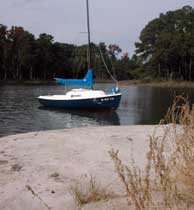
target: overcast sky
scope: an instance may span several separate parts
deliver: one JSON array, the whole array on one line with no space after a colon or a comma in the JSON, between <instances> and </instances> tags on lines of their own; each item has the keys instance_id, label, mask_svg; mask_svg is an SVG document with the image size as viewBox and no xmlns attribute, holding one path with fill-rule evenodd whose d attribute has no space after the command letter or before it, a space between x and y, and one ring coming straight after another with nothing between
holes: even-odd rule
<instances>
[{"instance_id":1,"label":"overcast sky","mask_svg":"<svg viewBox=\"0 0 194 210\"><path fill-rule=\"evenodd\" d=\"M15 25L18 26L23 26L24 28L37 36L41 33L48 33L54 36L56 41L79 44L86 43L87 39L86 34L79 33L86 31L86 9L85 0L1 0L0 9L0 23L9 26ZM166 11L178 9L186 5L194 6L194 0L89 0L90 6L92 41L97 42L103 41L107 43L116 43L122 48L124 52L128 51L131 57L134 50L134 43L137 41L141 31L148 22L154 18L158 17L160 13L165 13Z\"/></svg>"}]
</instances>

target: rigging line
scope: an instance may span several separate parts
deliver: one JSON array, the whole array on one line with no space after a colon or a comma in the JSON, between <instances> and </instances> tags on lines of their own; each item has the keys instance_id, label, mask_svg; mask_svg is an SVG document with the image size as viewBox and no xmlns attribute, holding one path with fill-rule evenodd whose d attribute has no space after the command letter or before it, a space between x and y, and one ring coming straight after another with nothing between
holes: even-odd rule
<instances>
[{"instance_id":1,"label":"rigging line","mask_svg":"<svg viewBox=\"0 0 194 210\"><path fill-rule=\"evenodd\" d=\"M89 66L91 67L92 54L91 43L91 34L90 17L89 6L89 2L90 1L86 0L87 10L87 23L88 33L87 31L88 35L88 56ZM108 68L108 66L107 66L102 53L100 47L98 46L100 53L100 55L102 59L104 65L108 73L112 79L117 85L118 87L118 83L117 81L114 77L110 72Z\"/></svg>"},{"instance_id":2,"label":"rigging line","mask_svg":"<svg viewBox=\"0 0 194 210\"><path fill-rule=\"evenodd\" d=\"M109 59L112 67L113 73L114 78L117 80L117 78L115 68L112 61L110 57L108 56Z\"/></svg>"},{"instance_id":3,"label":"rigging line","mask_svg":"<svg viewBox=\"0 0 194 210\"><path fill-rule=\"evenodd\" d=\"M118 85L118 82L114 77L109 70L104 58L104 57L101 50L99 46L98 47L100 54L101 57L104 65L109 75L116 84Z\"/></svg>"},{"instance_id":4,"label":"rigging line","mask_svg":"<svg viewBox=\"0 0 194 210\"><path fill-rule=\"evenodd\" d=\"M90 1L86 0L87 14L87 22L88 36L88 66L91 67L91 41L90 26L90 15L89 6L89 2Z\"/></svg>"}]
</instances>

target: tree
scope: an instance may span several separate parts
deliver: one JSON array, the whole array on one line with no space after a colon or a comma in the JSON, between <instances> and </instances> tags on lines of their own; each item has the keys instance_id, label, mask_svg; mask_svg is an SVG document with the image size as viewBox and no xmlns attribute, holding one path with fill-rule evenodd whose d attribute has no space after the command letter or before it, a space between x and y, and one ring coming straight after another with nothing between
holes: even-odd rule
<instances>
[{"instance_id":1,"label":"tree","mask_svg":"<svg viewBox=\"0 0 194 210\"><path fill-rule=\"evenodd\" d=\"M7 70L6 66L7 54L7 27L1 24L0 25L0 64L1 62L0 69L0 79L6 80L7 78Z\"/></svg>"},{"instance_id":2,"label":"tree","mask_svg":"<svg viewBox=\"0 0 194 210\"><path fill-rule=\"evenodd\" d=\"M44 34L40 34L38 39L37 40L36 58L36 64L39 68L40 69L41 67L41 72L38 73L41 73L41 79L42 77L45 81L48 78L50 78L49 70L51 70L50 67L50 65L52 61L51 49L53 42L53 37L51 35L43 33Z\"/></svg>"},{"instance_id":3,"label":"tree","mask_svg":"<svg viewBox=\"0 0 194 210\"><path fill-rule=\"evenodd\" d=\"M118 45L114 44L110 44L108 47L108 52L112 60L113 58L115 60L119 55L122 51L120 47Z\"/></svg>"},{"instance_id":4,"label":"tree","mask_svg":"<svg viewBox=\"0 0 194 210\"><path fill-rule=\"evenodd\" d=\"M193 68L194 70L193 63L194 59L193 55L194 49L194 10L191 6L186 6L181 9L174 11L170 11L165 14L160 14L159 18L157 18L149 22L142 31L140 35L140 42L136 43L136 52L137 56L141 58L144 65L148 71L152 71L153 75L161 77L171 78L181 78L187 80L194 79Z\"/></svg>"},{"instance_id":5,"label":"tree","mask_svg":"<svg viewBox=\"0 0 194 210\"><path fill-rule=\"evenodd\" d=\"M9 71L12 76L11 77L17 80L22 80L24 75L24 74L28 74L25 72L28 65L28 68L31 64L31 58L29 61L29 57L28 57L31 52L31 44L34 40L34 36L28 32L26 31L21 27L12 27L7 33L7 62L10 64L7 67Z\"/></svg>"},{"instance_id":6,"label":"tree","mask_svg":"<svg viewBox=\"0 0 194 210\"><path fill-rule=\"evenodd\" d=\"M83 78L87 70L87 57L88 45L83 45L79 46L57 42L54 42L53 36L48 34L43 33L37 38L32 34L24 29L23 27L17 26L12 26L9 30L5 25L0 25L0 80L44 80L53 79L54 77L77 78ZM123 79L123 78L127 79L130 65L130 59L125 56L120 58L121 49L118 45L112 44L108 46L102 42L98 44L91 43L92 59L92 67L95 77L99 79L105 79L110 78L108 74L102 58L102 56L108 68L112 74L116 73L119 78ZM114 70L116 66L117 70Z\"/></svg>"}]
</instances>

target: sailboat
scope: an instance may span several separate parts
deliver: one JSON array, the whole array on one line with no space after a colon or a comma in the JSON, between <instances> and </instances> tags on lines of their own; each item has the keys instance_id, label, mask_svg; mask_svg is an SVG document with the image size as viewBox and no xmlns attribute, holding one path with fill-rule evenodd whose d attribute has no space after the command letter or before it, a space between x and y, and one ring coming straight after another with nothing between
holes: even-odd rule
<instances>
[{"instance_id":1,"label":"sailboat","mask_svg":"<svg viewBox=\"0 0 194 210\"><path fill-rule=\"evenodd\" d=\"M70 109L117 109L120 103L121 97L122 95L119 89L117 83L110 91L106 92L102 90L93 90L93 72L91 66L91 49L90 32L89 9L89 4L88 0L86 0L87 12L87 18L88 40L88 67L87 72L84 78L82 79L71 79L55 78L56 82L66 85L72 85L84 87L89 87L89 89L83 88L75 89L71 89L73 90L69 91L64 95L57 95L39 96L38 99L41 104L45 106L52 107Z\"/></svg>"}]
</instances>

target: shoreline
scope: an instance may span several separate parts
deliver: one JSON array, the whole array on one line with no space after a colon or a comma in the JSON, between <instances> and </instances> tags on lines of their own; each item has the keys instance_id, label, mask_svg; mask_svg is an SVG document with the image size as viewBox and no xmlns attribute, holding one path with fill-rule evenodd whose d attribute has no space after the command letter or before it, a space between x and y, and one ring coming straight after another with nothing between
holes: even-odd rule
<instances>
[{"instance_id":1,"label":"shoreline","mask_svg":"<svg viewBox=\"0 0 194 210\"><path fill-rule=\"evenodd\" d=\"M54 210L62 210L77 209L73 199L69 192L69 188L76 180L82 176L87 176L91 175L95 176L98 181L105 186L109 185L112 181L116 179L110 186L114 189L115 193L119 193L123 190L115 172L113 163L108 152L113 149L118 150L122 160L127 163L130 159L130 154L133 150L133 157L139 167L144 167L145 163L149 137L154 131L157 126L153 125L132 125L130 126L118 126L96 127L73 128L60 130L44 131L13 135L0 138L1 147L0 152L0 210L7 210L16 208L22 210L31 210L46 209L39 200L32 195L25 187L27 185L31 186L40 197L44 201ZM115 202L115 199L104 202L94 203L84 206L84 209L88 210L90 209L95 210L99 209L104 210ZM55 178L53 174L59 174Z\"/></svg>"},{"instance_id":2,"label":"shoreline","mask_svg":"<svg viewBox=\"0 0 194 210\"><path fill-rule=\"evenodd\" d=\"M170 88L194 88L194 82L188 81L180 81L176 80L166 81L158 81L146 82L139 80L122 80L117 82L121 86L136 86L151 87ZM33 81L1 81L1 85L61 85L56 83L54 80L45 80L47 81L39 80L35 80ZM104 79L105 80L94 80L95 83L113 83L113 81Z\"/></svg>"},{"instance_id":3,"label":"shoreline","mask_svg":"<svg viewBox=\"0 0 194 210\"><path fill-rule=\"evenodd\" d=\"M147 82L143 82L139 80L131 81L132 80L127 80L125 81L119 81L119 85L129 86L132 85L146 87L150 87L167 88L186 88L184 89L190 88L194 88L194 82L186 81L179 81L175 80L169 81L159 81Z\"/></svg>"}]
</instances>

